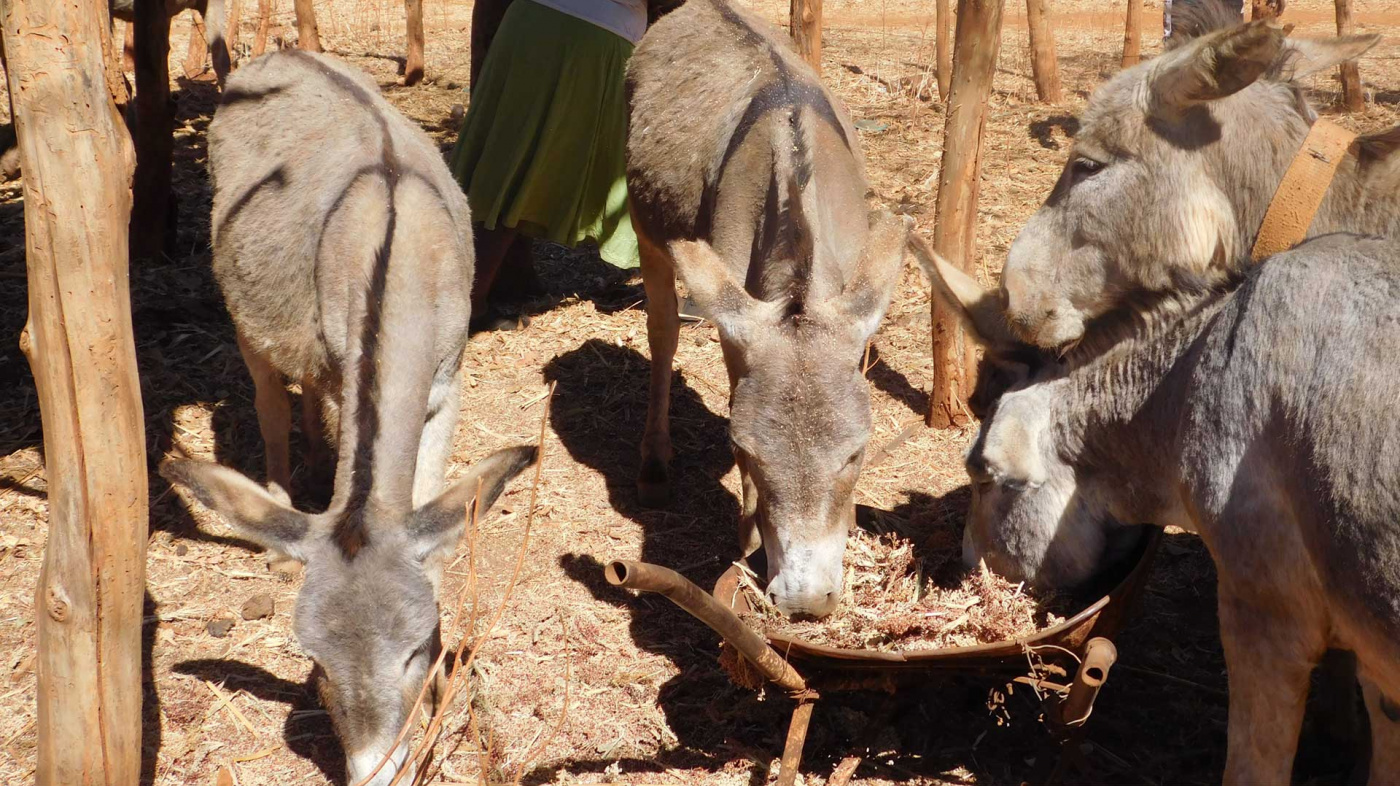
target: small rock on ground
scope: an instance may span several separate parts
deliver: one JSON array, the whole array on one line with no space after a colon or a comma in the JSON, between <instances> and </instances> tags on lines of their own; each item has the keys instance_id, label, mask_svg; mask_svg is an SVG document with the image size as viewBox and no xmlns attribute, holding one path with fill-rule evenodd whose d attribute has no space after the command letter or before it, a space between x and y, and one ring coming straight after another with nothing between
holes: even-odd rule
<instances>
[{"instance_id":1,"label":"small rock on ground","mask_svg":"<svg viewBox=\"0 0 1400 786\"><path fill-rule=\"evenodd\" d=\"M272 596L266 593L259 593L249 598L242 607L241 614L244 620L256 620L270 617L274 612L274 602Z\"/></svg>"},{"instance_id":2,"label":"small rock on ground","mask_svg":"<svg viewBox=\"0 0 1400 786\"><path fill-rule=\"evenodd\" d=\"M206 630L212 637L221 638L228 636L234 624L234 620L225 618L210 620L206 625Z\"/></svg>"}]
</instances>

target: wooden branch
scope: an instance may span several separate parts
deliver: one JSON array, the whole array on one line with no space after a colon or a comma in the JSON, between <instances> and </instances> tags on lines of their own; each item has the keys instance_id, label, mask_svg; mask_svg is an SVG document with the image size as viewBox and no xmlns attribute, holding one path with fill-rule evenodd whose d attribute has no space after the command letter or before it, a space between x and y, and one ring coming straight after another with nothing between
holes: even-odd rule
<instances>
[{"instance_id":1,"label":"wooden branch","mask_svg":"<svg viewBox=\"0 0 1400 786\"><path fill-rule=\"evenodd\" d=\"M294 0L294 7L298 30L298 47L304 51L322 52L314 9L313 0Z\"/></svg>"},{"instance_id":2,"label":"wooden branch","mask_svg":"<svg viewBox=\"0 0 1400 786\"><path fill-rule=\"evenodd\" d=\"M407 49L405 69L405 85L415 85L424 77L424 37L422 0L405 0L407 29Z\"/></svg>"},{"instance_id":3,"label":"wooden branch","mask_svg":"<svg viewBox=\"0 0 1400 786\"><path fill-rule=\"evenodd\" d=\"M272 8L272 0L258 0L258 13L259 19L251 52L252 57L257 57L265 52L270 24Z\"/></svg>"},{"instance_id":4,"label":"wooden branch","mask_svg":"<svg viewBox=\"0 0 1400 786\"><path fill-rule=\"evenodd\" d=\"M820 74L821 70L821 46L822 0L790 0L790 32L800 55Z\"/></svg>"},{"instance_id":5,"label":"wooden branch","mask_svg":"<svg viewBox=\"0 0 1400 786\"><path fill-rule=\"evenodd\" d=\"M1347 112L1361 112L1364 108L1364 96L1362 90L1358 65L1356 61L1342 63L1339 68L1342 93L1342 103ZM1337 35L1344 36L1352 33L1351 0L1335 0Z\"/></svg>"},{"instance_id":6,"label":"wooden branch","mask_svg":"<svg viewBox=\"0 0 1400 786\"><path fill-rule=\"evenodd\" d=\"M948 0L936 0L935 11L936 36L935 45L936 78L940 101L947 102L949 94L952 76L951 41L951 14Z\"/></svg>"},{"instance_id":7,"label":"wooden branch","mask_svg":"<svg viewBox=\"0 0 1400 786\"><path fill-rule=\"evenodd\" d=\"M242 8L242 0L227 0L227 12L224 35L231 62L235 56L239 37Z\"/></svg>"},{"instance_id":8,"label":"wooden branch","mask_svg":"<svg viewBox=\"0 0 1400 786\"><path fill-rule=\"evenodd\" d=\"M942 256L971 273L974 267L977 206L985 118L999 51L1004 0L960 0L955 37L954 68L945 124L942 166L940 171L933 245ZM946 427L967 423L968 417L964 402L973 390L976 372L974 347L965 339L960 322L933 303L933 353L934 377L927 422L929 426Z\"/></svg>"},{"instance_id":9,"label":"wooden branch","mask_svg":"<svg viewBox=\"0 0 1400 786\"><path fill-rule=\"evenodd\" d=\"M1051 103L1059 103L1062 99L1062 89L1056 54L1054 35L1050 20L1047 0L1027 0L1027 13L1030 47L1032 55L1032 72L1039 100Z\"/></svg>"},{"instance_id":10,"label":"wooden branch","mask_svg":"<svg viewBox=\"0 0 1400 786\"><path fill-rule=\"evenodd\" d=\"M0 16L23 169L29 318L19 341L34 374L42 420L48 511L47 543L35 599L37 644L37 783L41 786L128 786L139 782L142 752L142 620L148 493L143 421L129 303L127 248L133 154L124 124L111 99L103 71L112 55L106 3L7 0Z\"/></svg>"},{"instance_id":11,"label":"wooden branch","mask_svg":"<svg viewBox=\"0 0 1400 786\"><path fill-rule=\"evenodd\" d=\"M1128 68L1138 64L1141 59L1141 28L1142 8L1143 0L1127 0L1127 6L1123 52L1121 62L1121 68Z\"/></svg>"},{"instance_id":12,"label":"wooden branch","mask_svg":"<svg viewBox=\"0 0 1400 786\"><path fill-rule=\"evenodd\" d=\"M209 48L202 19L197 18L191 19L191 27L186 56L182 68L186 79L194 79L205 72L206 53Z\"/></svg>"},{"instance_id":13,"label":"wooden branch","mask_svg":"<svg viewBox=\"0 0 1400 786\"><path fill-rule=\"evenodd\" d=\"M134 141L137 161L132 206L131 259L138 260L158 258L165 246L167 222L170 199L173 144L173 117L170 107L169 74L169 21L164 0L135 0L134 39L136 88L134 103L136 117Z\"/></svg>"}]
</instances>

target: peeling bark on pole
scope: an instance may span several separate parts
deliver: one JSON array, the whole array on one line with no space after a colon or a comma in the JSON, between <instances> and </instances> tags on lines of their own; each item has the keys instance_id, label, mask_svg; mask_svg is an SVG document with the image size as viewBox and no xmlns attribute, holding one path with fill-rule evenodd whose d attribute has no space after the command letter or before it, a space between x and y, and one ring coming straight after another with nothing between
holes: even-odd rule
<instances>
[{"instance_id":1,"label":"peeling bark on pole","mask_svg":"<svg viewBox=\"0 0 1400 786\"><path fill-rule=\"evenodd\" d=\"M949 96L952 74L952 66L950 40L951 36L951 14L948 0L936 0L935 11L936 36L935 41L936 78L940 101L947 102Z\"/></svg>"},{"instance_id":2,"label":"peeling bark on pole","mask_svg":"<svg viewBox=\"0 0 1400 786\"><path fill-rule=\"evenodd\" d=\"M1121 62L1121 67L1126 68L1136 65L1140 62L1142 14L1142 8L1143 0L1128 0L1126 14L1124 44Z\"/></svg>"},{"instance_id":3,"label":"peeling bark on pole","mask_svg":"<svg viewBox=\"0 0 1400 786\"><path fill-rule=\"evenodd\" d=\"M797 50L819 75L821 71L821 46L822 0L790 0L790 33L796 45Z\"/></svg>"},{"instance_id":4,"label":"peeling bark on pole","mask_svg":"<svg viewBox=\"0 0 1400 786\"><path fill-rule=\"evenodd\" d=\"M421 81L424 75L424 37L422 0L405 0L406 9L407 43L407 51L405 69L405 85L411 86Z\"/></svg>"},{"instance_id":5,"label":"peeling bark on pole","mask_svg":"<svg viewBox=\"0 0 1400 786\"><path fill-rule=\"evenodd\" d=\"M0 6L9 88L23 164L29 318L19 342L33 369L41 412L49 508L48 539L36 594L37 638L37 783L41 786L129 786L139 781L142 749L141 633L148 495L142 412L129 305L127 246L133 163L133 150L102 73L112 56L106 3L8 0Z\"/></svg>"},{"instance_id":6,"label":"peeling bark on pole","mask_svg":"<svg viewBox=\"0 0 1400 786\"><path fill-rule=\"evenodd\" d=\"M134 103L136 114L133 132L137 161L131 216L131 259L137 260L158 258L165 246L170 199L173 146L173 118L170 106L169 75L169 21L164 0L135 0L134 40L136 89Z\"/></svg>"},{"instance_id":7,"label":"peeling bark on pole","mask_svg":"<svg viewBox=\"0 0 1400 786\"><path fill-rule=\"evenodd\" d=\"M1053 29L1050 20L1047 0L1027 0L1027 16L1030 46L1032 57L1032 72L1039 100L1051 103L1059 103L1062 99L1062 89L1057 60Z\"/></svg>"},{"instance_id":8,"label":"peeling bark on pole","mask_svg":"<svg viewBox=\"0 0 1400 786\"><path fill-rule=\"evenodd\" d=\"M955 37L954 69L945 125L942 165L939 178L933 246L942 256L972 274L975 264L974 242L979 188L981 152L987 108L998 56L1004 0L960 0ZM966 340L960 323L933 301L933 357L934 377L927 422L929 426L948 427L968 422L966 399L972 392L976 368L974 347Z\"/></svg>"},{"instance_id":9,"label":"peeling bark on pole","mask_svg":"<svg viewBox=\"0 0 1400 786\"><path fill-rule=\"evenodd\" d=\"M298 47L304 51L322 52L314 9L313 0L294 0L294 8L298 31Z\"/></svg>"},{"instance_id":10,"label":"peeling bark on pole","mask_svg":"<svg viewBox=\"0 0 1400 786\"><path fill-rule=\"evenodd\" d=\"M1364 100L1359 73L1359 66L1354 60L1339 65L1343 107L1349 112L1361 112L1364 108ZM1351 0L1335 0L1337 32L1340 37L1352 33Z\"/></svg>"}]
</instances>

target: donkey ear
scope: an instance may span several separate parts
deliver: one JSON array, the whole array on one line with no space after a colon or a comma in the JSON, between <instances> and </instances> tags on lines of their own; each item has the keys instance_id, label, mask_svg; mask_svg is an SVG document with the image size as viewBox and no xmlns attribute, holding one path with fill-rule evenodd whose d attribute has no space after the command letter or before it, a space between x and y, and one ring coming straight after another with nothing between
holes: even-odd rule
<instances>
[{"instance_id":1,"label":"donkey ear","mask_svg":"<svg viewBox=\"0 0 1400 786\"><path fill-rule=\"evenodd\" d=\"M534 446L518 446L498 451L476 463L466 475L437 497L415 511L409 523L409 534L419 550L421 559L440 549L452 549L461 537L479 488L481 495L476 505L478 519L483 519L510 481L537 459L538 448Z\"/></svg>"},{"instance_id":2,"label":"donkey ear","mask_svg":"<svg viewBox=\"0 0 1400 786\"><path fill-rule=\"evenodd\" d=\"M732 275L727 264L716 254L711 246L703 241L675 241L668 246L678 274L703 315L714 323L727 340L739 343L746 341L758 324L757 316L764 311L764 304L750 295Z\"/></svg>"},{"instance_id":3,"label":"donkey ear","mask_svg":"<svg viewBox=\"0 0 1400 786\"><path fill-rule=\"evenodd\" d=\"M1382 38L1377 34L1343 36L1324 40L1288 40L1286 44L1286 59L1287 79L1297 80L1335 67L1359 57L1376 45Z\"/></svg>"},{"instance_id":4,"label":"donkey ear","mask_svg":"<svg viewBox=\"0 0 1400 786\"><path fill-rule=\"evenodd\" d=\"M1288 30L1262 20L1214 32L1166 53L1152 62L1148 79L1148 112L1153 115L1175 117L1195 105L1227 97L1249 86L1273 67L1283 51Z\"/></svg>"},{"instance_id":5,"label":"donkey ear","mask_svg":"<svg viewBox=\"0 0 1400 786\"><path fill-rule=\"evenodd\" d=\"M862 256L852 277L840 294L840 308L846 318L857 327L864 341L875 333L888 308L902 268L907 236L912 225L912 219L896 216L887 211L875 211L869 214L869 230Z\"/></svg>"},{"instance_id":6,"label":"donkey ear","mask_svg":"<svg viewBox=\"0 0 1400 786\"><path fill-rule=\"evenodd\" d=\"M167 480L190 491L200 503L218 515L240 535L264 547L305 562L306 543L312 517L295 509L260 485L236 471L215 463L173 458L163 461L158 471Z\"/></svg>"},{"instance_id":7,"label":"donkey ear","mask_svg":"<svg viewBox=\"0 0 1400 786\"><path fill-rule=\"evenodd\" d=\"M969 474L978 480L989 480L1013 489L1033 489L1042 486L1048 479L1048 472L1041 451L1041 434L1048 427L1050 407L1037 396L1035 401L1007 398L1003 398L990 420L984 422L977 440L970 450L966 461ZM1022 396L1033 395L1023 391Z\"/></svg>"},{"instance_id":8,"label":"donkey ear","mask_svg":"<svg viewBox=\"0 0 1400 786\"><path fill-rule=\"evenodd\" d=\"M934 251L923 238L911 233L908 245L932 285L934 296L963 322L964 326L979 343L991 349L1008 349L1021 344L1012 334L1005 320L1003 303L997 295L984 289L972 278Z\"/></svg>"}]
</instances>

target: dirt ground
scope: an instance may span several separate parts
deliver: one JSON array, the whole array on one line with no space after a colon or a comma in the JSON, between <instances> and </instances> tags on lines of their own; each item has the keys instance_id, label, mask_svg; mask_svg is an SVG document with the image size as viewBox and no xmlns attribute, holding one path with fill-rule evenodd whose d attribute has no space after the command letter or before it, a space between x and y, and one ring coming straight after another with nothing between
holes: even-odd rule
<instances>
[{"instance_id":1,"label":"dirt ground","mask_svg":"<svg viewBox=\"0 0 1400 786\"><path fill-rule=\"evenodd\" d=\"M496 448L536 440L547 384L558 383L545 437L543 478L524 570L503 618L469 677L480 734L472 734L462 708L450 715L435 782L762 784L773 779L790 704L731 685L717 664L716 636L663 599L609 589L600 566L615 557L670 565L706 587L736 558L737 476L725 437L726 383L715 331L705 324L683 328L673 409L678 499L670 511L643 510L633 492L648 366L642 292L636 278L580 251L538 245L549 296L532 303L533 325L520 333L478 335L469 343L453 473ZM262 557L152 474L145 654L145 784L211 783L226 765L241 785L344 783L342 755L307 681L310 665L292 636L290 611L300 582L270 574ZM174 446L260 476L262 460L250 385L210 271L204 133L217 96L211 83L177 79L176 186L181 222L166 259L132 267L132 295L151 466ZM1080 747L1077 783L1217 783L1225 755L1226 683L1216 626L1213 569L1197 538L1170 533L1136 619L1117 641L1120 657ZM855 780L868 784L1015 784L1030 773L1048 738L1031 696L992 681L942 680L900 695L836 694L819 703L806 749L802 782L823 784L844 755L865 755ZM0 185L0 507L0 782L31 779L35 761L33 592L42 557L46 506L39 412L29 371L16 343L26 312L21 184ZM823 76L858 119L876 202L915 217L922 232L931 231L944 113L933 92L933 0L827 0ZM1062 166L1089 91L1116 70L1123 32L1120 1L1064 0L1052 4L1067 100L1056 107L1036 104L1026 47L1024 7L1010 2L987 133L978 233L981 278L992 284L1015 233L1044 198ZM393 103L448 147L456 137L453 106L466 103L470 3L427 2L427 82L402 88L402 6L385 0L336 0L318 4L325 48L374 74ZM916 533L957 536L968 495L960 458L971 431L919 431L861 478L856 500L881 520ZM927 286L909 270L871 353L876 447L886 443L925 410L930 372ZM1400 116L1400 2L1353 0L1357 28L1392 36L1361 63L1369 109L1340 121L1364 131L1388 127ZM528 483L518 482L483 527L478 558L486 604L498 603L525 526ZM1297 771L1301 783L1345 783L1346 752L1307 729ZM1332 32L1328 0L1295 0L1287 17L1303 36ZM245 622L239 607L258 592L276 599L272 617ZM1326 112L1337 102L1337 81L1329 75L1315 78L1311 98ZM295 43L290 1L278 4L274 39ZM1159 4L1147 7L1144 55L1158 52ZM457 608L444 608L443 631L450 644L463 636ZM172 73L183 58L189 15L173 31ZM444 598L453 598L466 573L465 550L450 575ZM756 0L769 19L785 21L786 2ZM226 638L214 638L205 626L217 618L236 621ZM245 3L241 44L253 40L252 3Z\"/></svg>"}]
</instances>

